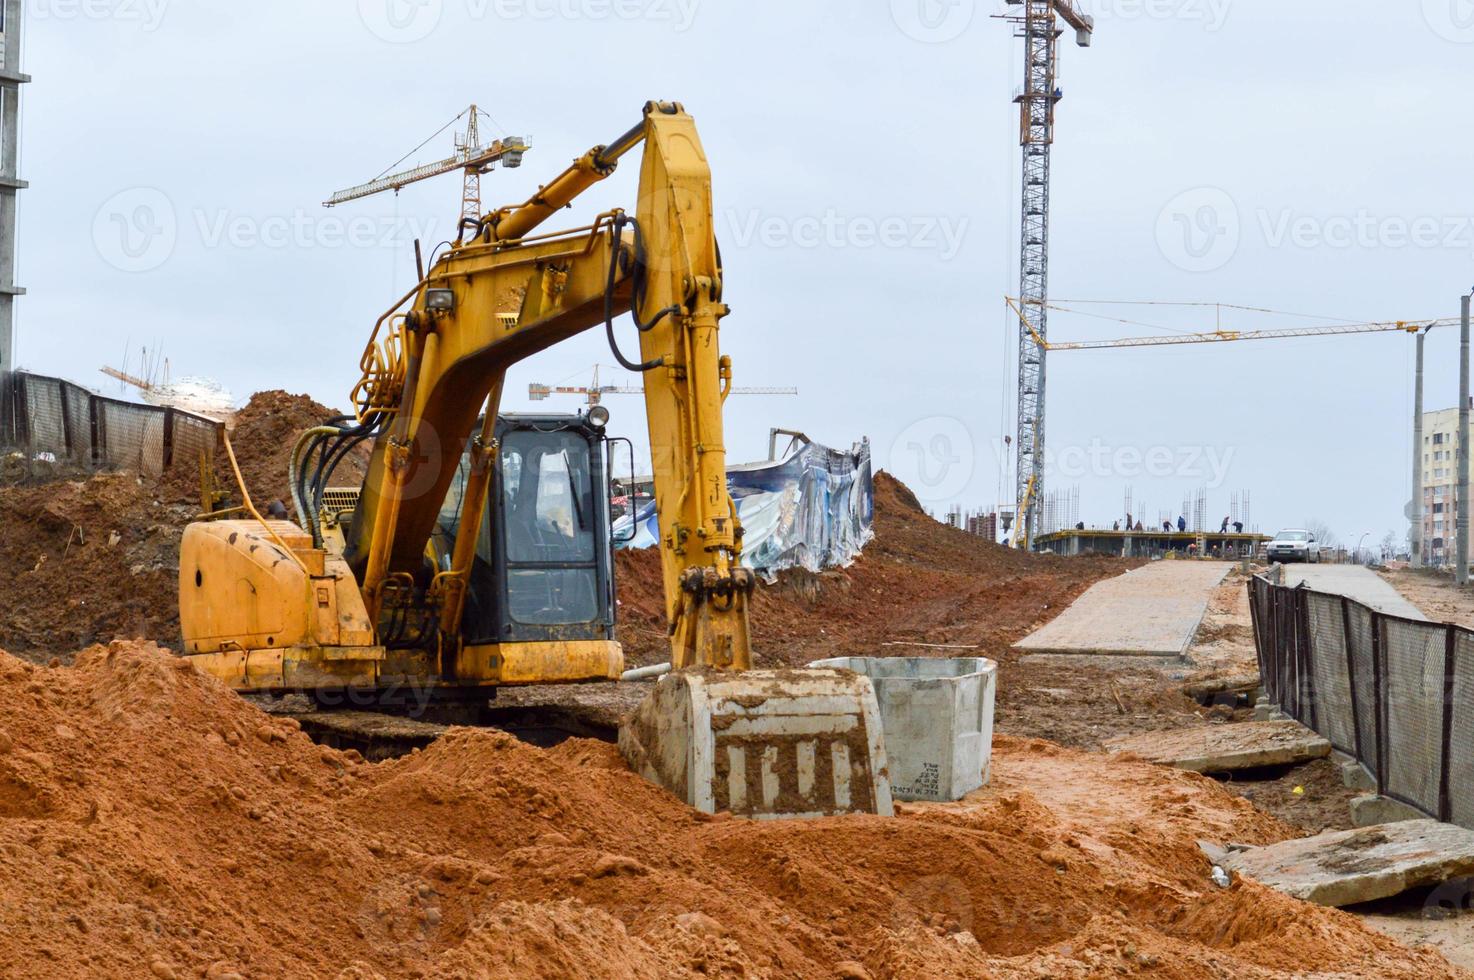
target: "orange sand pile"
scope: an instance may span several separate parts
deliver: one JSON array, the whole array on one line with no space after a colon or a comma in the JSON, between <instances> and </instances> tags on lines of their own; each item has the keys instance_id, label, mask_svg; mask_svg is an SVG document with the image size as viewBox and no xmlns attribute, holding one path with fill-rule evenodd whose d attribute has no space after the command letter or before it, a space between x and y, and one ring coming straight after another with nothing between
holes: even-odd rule
<instances>
[{"instance_id":1,"label":"orange sand pile","mask_svg":"<svg viewBox=\"0 0 1474 980\"><path fill-rule=\"evenodd\" d=\"M1338 912L1308 907L1246 883L1219 891L1195 838L1259 842L1288 835L1287 829L1198 776L1088 756L1035 741L1000 740L992 789L950 806L906 806L898 819L855 817L807 823L751 823L700 816L623 769L611 747L583 741L541 751L494 732L459 730L415 756L376 765L315 745L290 722L270 718L154 646L120 643L80 653L73 667L40 667L0 654L0 945L0 976L645 977L1027 976L1286 977L1308 974L1425 978L1457 975L1432 953L1409 952Z\"/></svg>"}]
</instances>

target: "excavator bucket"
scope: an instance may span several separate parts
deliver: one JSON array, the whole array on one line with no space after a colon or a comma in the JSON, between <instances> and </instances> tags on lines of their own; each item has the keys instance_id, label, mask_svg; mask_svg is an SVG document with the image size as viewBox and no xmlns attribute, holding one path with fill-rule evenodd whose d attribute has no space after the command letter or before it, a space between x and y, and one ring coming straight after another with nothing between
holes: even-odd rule
<instances>
[{"instance_id":1,"label":"excavator bucket","mask_svg":"<svg viewBox=\"0 0 1474 980\"><path fill-rule=\"evenodd\" d=\"M633 770L670 791L699 811L759 819L811 818L850 813L893 815L880 714L871 680L848 671L823 669L732 672L692 669L666 674L621 727L618 741L622 754Z\"/></svg>"}]
</instances>

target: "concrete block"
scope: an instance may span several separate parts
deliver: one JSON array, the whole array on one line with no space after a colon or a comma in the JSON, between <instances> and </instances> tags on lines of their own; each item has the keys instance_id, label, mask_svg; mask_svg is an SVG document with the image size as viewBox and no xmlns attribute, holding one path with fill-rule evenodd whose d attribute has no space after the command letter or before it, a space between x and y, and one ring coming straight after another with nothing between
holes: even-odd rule
<instances>
[{"instance_id":1,"label":"concrete block","mask_svg":"<svg viewBox=\"0 0 1474 980\"><path fill-rule=\"evenodd\" d=\"M1411 821L1427 820L1427 815L1416 809L1391 798L1380 796L1374 793L1354 797L1350 803L1351 818L1354 826L1360 828Z\"/></svg>"},{"instance_id":2,"label":"concrete block","mask_svg":"<svg viewBox=\"0 0 1474 980\"><path fill-rule=\"evenodd\" d=\"M1114 739L1105 743L1105 748L1113 754L1128 753L1155 763L1202 773L1227 772L1301 763L1328 756L1331 751L1330 742L1294 721L1256 721L1156 732Z\"/></svg>"},{"instance_id":3,"label":"concrete block","mask_svg":"<svg viewBox=\"0 0 1474 980\"><path fill-rule=\"evenodd\" d=\"M1297 898L1326 906L1340 907L1390 897L1414 888L1429 886L1474 874L1474 831L1426 819L1327 833L1262 847L1231 848L1221 857L1222 867Z\"/></svg>"},{"instance_id":4,"label":"concrete block","mask_svg":"<svg viewBox=\"0 0 1474 980\"><path fill-rule=\"evenodd\" d=\"M989 782L997 670L997 664L984 658L838 658L811 663L812 668L850 670L868 677L874 686L885 735L885 747L893 796L902 800L955 801Z\"/></svg>"},{"instance_id":5,"label":"concrete block","mask_svg":"<svg viewBox=\"0 0 1474 980\"><path fill-rule=\"evenodd\" d=\"M1375 792L1377 788L1376 778L1359 761L1351 760L1340 765L1343 784L1346 788L1360 790L1366 792Z\"/></svg>"},{"instance_id":6,"label":"concrete block","mask_svg":"<svg viewBox=\"0 0 1474 980\"><path fill-rule=\"evenodd\" d=\"M1258 722L1279 721L1286 720L1284 713L1274 704L1265 697L1261 697L1256 700L1254 711L1254 720Z\"/></svg>"},{"instance_id":7,"label":"concrete block","mask_svg":"<svg viewBox=\"0 0 1474 980\"><path fill-rule=\"evenodd\" d=\"M619 751L634 772L665 788L696 810L759 819L813 818L848 813L893 814L882 723L873 687L868 679L850 672L788 669L728 673L684 669L664 676L619 728Z\"/></svg>"}]
</instances>

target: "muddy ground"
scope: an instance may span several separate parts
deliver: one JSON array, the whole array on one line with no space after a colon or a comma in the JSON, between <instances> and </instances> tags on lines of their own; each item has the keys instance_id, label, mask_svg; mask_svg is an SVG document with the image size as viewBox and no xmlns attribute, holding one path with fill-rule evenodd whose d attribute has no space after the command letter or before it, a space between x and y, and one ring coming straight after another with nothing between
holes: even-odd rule
<instances>
[{"instance_id":1,"label":"muddy ground","mask_svg":"<svg viewBox=\"0 0 1474 980\"><path fill-rule=\"evenodd\" d=\"M816 977L1237 977L1370 976L1415 979L1464 976L1430 953L1410 951L1343 913L1305 905L1242 880L1220 889L1195 840L1273 841L1294 832L1203 777L1004 736L996 744L994 785L954 805L903 805L896 819L860 816L805 822L764 823L705 817L629 772L608 743L573 740L543 751L491 730L456 729L423 751L378 764L312 743L290 720L272 719L156 646L122 642L82 652L71 666L44 667L0 656L0 975L204 977Z\"/></svg>"},{"instance_id":2,"label":"muddy ground","mask_svg":"<svg viewBox=\"0 0 1474 980\"><path fill-rule=\"evenodd\" d=\"M1409 952L1344 914L1307 907L1244 882L1218 890L1194 841L1268 842L1345 823L1345 795L1329 762L1226 784L1092 753L1114 735L1244 720L1249 706L1199 704L1183 687L1254 671L1243 577L1224 582L1186 666L1018 657L1010 646L1058 613L1094 582L1134 567L1130 561L1017 554L936 523L895 480L876 477L876 539L851 569L785 577L757 593L752 616L760 665L779 666L839 655L986 656L1001 664L994 784L957 805L903 807L898 821L850 818L776 827L703 818L629 774L606 743L576 740L542 751L493 732L462 730L407 758L376 764L314 745L288 720L271 718L139 639L174 645L178 535L199 508L191 483L103 474L41 486L0 487L0 645L23 659L0 656L0 918L0 974L204 976L888 976L1461 977L1433 954ZM271 391L241 411L234 443L258 503L285 494L286 456L296 432L332 413L307 399ZM655 554L619 555L620 637L632 665L664 661L664 609ZM572 703L609 723L644 690L636 684L509 692L500 703Z\"/></svg>"}]
</instances>

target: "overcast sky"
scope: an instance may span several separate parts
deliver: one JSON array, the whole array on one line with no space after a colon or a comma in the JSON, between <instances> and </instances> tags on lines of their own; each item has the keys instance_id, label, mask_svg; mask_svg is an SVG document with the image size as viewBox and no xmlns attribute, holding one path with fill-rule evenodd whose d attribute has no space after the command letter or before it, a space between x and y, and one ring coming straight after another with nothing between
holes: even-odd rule
<instances>
[{"instance_id":1,"label":"overcast sky","mask_svg":"<svg viewBox=\"0 0 1474 980\"><path fill-rule=\"evenodd\" d=\"M722 0L27 0L26 65L20 258L20 363L117 393L96 368L161 348L176 375L214 376L238 396L278 386L344 407L371 323L413 280L412 241L450 238L461 191L455 175L327 211L320 204L332 191L374 177L474 100L509 134L531 137L524 167L483 178L487 206L518 201L584 150L627 130L648 98L681 100L697 120L711 161L730 305L722 339L741 385L797 385L801 396L731 399L727 444L734 462L762 458L769 426L798 428L835 447L870 437L878 463L908 479L930 507L985 508L1004 498L1001 440L1011 430L1016 327L1002 300L1017 291L1019 46L995 3L943 0L790 3ZM1064 47L1055 159L1052 295L1059 299L1221 303L1356 320L1453 316L1474 278L1473 134L1462 115L1474 77L1474 4L1469 0L1300 0L1086 0L1098 23L1094 48ZM1049 365L1051 488L1080 488L1083 520L1110 523L1132 486L1139 516L1152 520L1207 485L1211 521L1228 513L1232 493L1252 492L1253 523L1267 530L1320 519L1347 541L1407 529L1400 516L1409 497L1412 340L1388 336L1053 355ZM1055 313L1050 330L1057 341L1213 328L1212 308L1073 306L1150 326ZM514 371L508 408L525 408L528 381L582 383L611 356L598 332L542 355ZM1429 408L1457 402L1457 330L1430 340ZM587 196L578 217L632 203L638 167L630 165ZM645 442L638 398L613 396L614 430ZM1225 327L1305 326L1314 320L1223 311ZM411 161L450 155L448 132Z\"/></svg>"}]
</instances>

